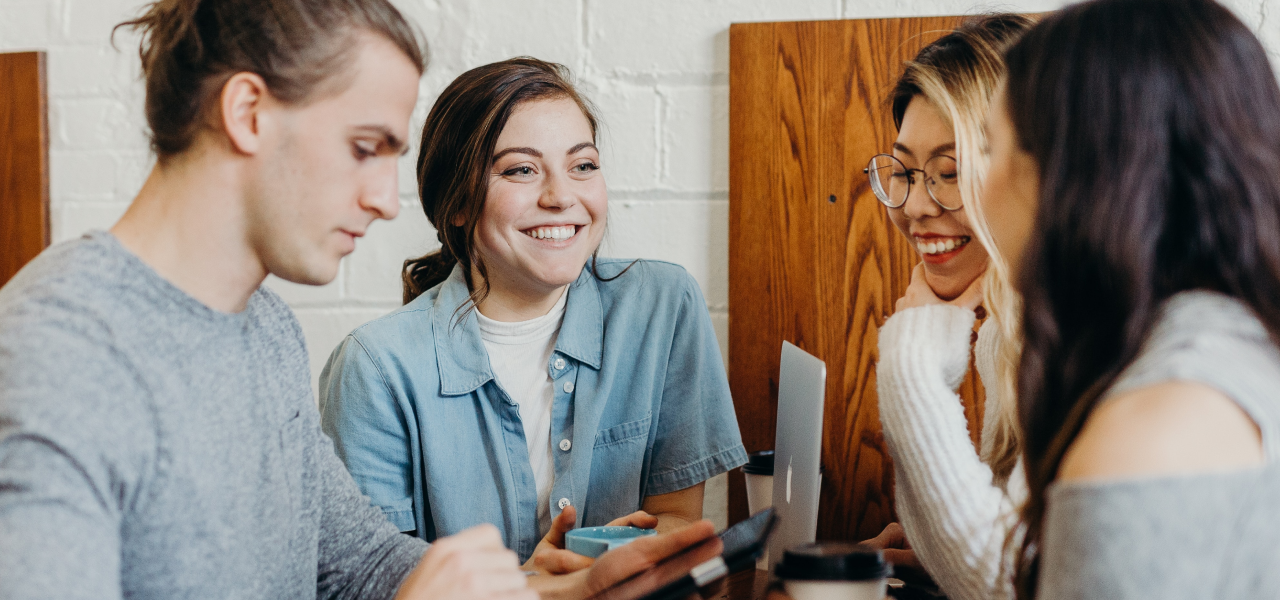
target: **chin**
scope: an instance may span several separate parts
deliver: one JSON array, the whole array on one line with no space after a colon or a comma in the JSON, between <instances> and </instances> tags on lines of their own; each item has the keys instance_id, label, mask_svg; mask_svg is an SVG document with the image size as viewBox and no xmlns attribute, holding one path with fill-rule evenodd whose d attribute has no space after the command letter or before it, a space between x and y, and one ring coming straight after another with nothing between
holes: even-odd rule
<instances>
[{"instance_id":1,"label":"chin","mask_svg":"<svg viewBox=\"0 0 1280 600\"><path fill-rule=\"evenodd\" d=\"M317 286L322 286L331 283L337 276L340 260L334 260L325 264L298 264L269 268L270 272L281 279L297 284Z\"/></svg>"},{"instance_id":2,"label":"chin","mask_svg":"<svg viewBox=\"0 0 1280 600\"><path fill-rule=\"evenodd\" d=\"M577 280L584 268L586 260L572 267L567 265L550 270L544 271L538 278L545 284L550 287L558 287L570 284Z\"/></svg>"}]
</instances>

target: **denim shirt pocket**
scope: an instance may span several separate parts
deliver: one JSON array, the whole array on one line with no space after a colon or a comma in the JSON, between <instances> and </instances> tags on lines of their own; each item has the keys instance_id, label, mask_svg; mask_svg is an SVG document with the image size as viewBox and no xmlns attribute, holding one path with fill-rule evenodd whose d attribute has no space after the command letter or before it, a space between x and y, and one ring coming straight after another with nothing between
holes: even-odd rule
<instances>
[{"instance_id":1,"label":"denim shirt pocket","mask_svg":"<svg viewBox=\"0 0 1280 600\"><path fill-rule=\"evenodd\" d=\"M642 476L646 459L651 420L651 414L641 419L627 422L598 431L596 436L593 450L589 499L590 509L587 516L590 522L583 525L602 525L615 518L620 517L640 509L643 499L641 495Z\"/></svg>"},{"instance_id":2,"label":"denim shirt pocket","mask_svg":"<svg viewBox=\"0 0 1280 600\"><path fill-rule=\"evenodd\" d=\"M594 444L595 450L614 445L637 441L643 441L636 438L647 438L649 431L651 419L651 414L647 414L641 419L623 423L597 432Z\"/></svg>"}]
</instances>

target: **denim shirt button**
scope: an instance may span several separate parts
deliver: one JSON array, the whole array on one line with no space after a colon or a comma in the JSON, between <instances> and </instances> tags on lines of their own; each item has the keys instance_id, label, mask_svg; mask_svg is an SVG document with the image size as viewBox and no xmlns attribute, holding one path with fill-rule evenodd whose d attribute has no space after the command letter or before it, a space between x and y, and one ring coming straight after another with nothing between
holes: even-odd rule
<instances>
[{"instance_id":1,"label":"denim shirt button","mask_svg":"<svg viewBox=\"0 0 1280 600\"><path fill-rule=\"evenodd\" d=\"M559 448L563 451L567 452L571 449L572 445L571 441L568 439L562 439L559 443Z\"/></svg>"},{"instance_id":2,"label":"denim shirt button","mask_svg":"<svg viewBox=\"0 0 1280 600\"><path fill-rule=\"evenodd\" d=\"M554 362L554 367L556 370L560 370L564 369L566 365L566 361L562 358L557 358Z\"/></svg>"},{"instance_id":3,"label":"denim shirt button","mask_svg":"<svg viewBox=\"0 0 1280 600\"><path fill-rule=\"evenodd\" d=\"M564 393L572 393L574 390L574 383L570 381L564 383L563 387Z\"/></svg>"},{"instance_id":4,"label":"denim shirt button","mask_svg":"<svg viewBox=\"0 0 1280 600\"><path fill-rule=\"evenodd\" d=\"M567 498L560 498L557 504L560 510L563 510L571 504L570 500Z\"/></svg>"}]
</instances>

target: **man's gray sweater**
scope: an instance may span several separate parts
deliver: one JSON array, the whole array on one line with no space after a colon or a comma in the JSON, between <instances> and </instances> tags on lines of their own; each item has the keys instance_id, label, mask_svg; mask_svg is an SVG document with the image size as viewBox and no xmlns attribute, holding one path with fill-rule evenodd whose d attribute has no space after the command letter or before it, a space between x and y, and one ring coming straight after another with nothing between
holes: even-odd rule
<instances>
[{"instance_id":1,"label":"man's gray sweater","mask_svg":"<svg viewBox=\"0 0 1280 600\"><path fill-rule=\"evenodd\" d=\"M240 314L225 314L210 309L166 281L103 231L48 249L0 290L0 599L147 598L389 598L426 549L424 542L402 535L363 497L322 433L311 394L308 360L301 331L290 309L272 292L260 288Z\"/></svg>"}]
</instances>

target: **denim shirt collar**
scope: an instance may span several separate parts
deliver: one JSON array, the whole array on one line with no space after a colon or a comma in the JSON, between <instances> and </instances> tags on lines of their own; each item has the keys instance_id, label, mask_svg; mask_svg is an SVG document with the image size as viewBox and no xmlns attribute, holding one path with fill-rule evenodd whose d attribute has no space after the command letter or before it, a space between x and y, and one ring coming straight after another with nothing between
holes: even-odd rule
<instances>
[{"instance_id":1,"label":"denim shirt collar","mask_svg":"<svg viewBox=\"0 0 1280 600\"><path fill-rule=\"evenodd\" d=\"M495 378L481 336L474 309L469 311L455 324L459 311L469 300L470 292L460 266L455 266L448 279L442 283L435 301L433 313L434 340L442 395L462 395L470 393ZM597 370L602 366L603 358L604 316L597 282L587 265L568 291L564 318L558 337L555 351L570 357Z\"/></svg>"}]
</instances>

